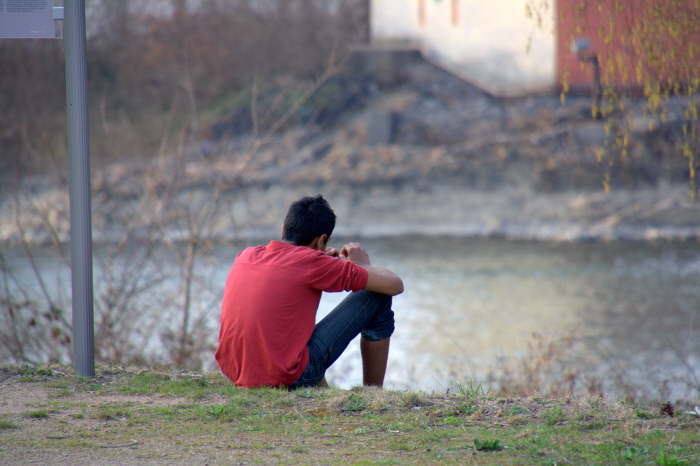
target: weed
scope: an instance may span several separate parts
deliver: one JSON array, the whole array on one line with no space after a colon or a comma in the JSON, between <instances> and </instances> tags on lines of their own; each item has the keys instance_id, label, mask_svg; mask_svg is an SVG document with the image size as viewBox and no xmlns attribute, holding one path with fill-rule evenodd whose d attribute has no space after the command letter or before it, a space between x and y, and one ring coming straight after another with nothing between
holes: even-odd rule
<instances>
[{"instance_id":1,"label":"weed","mask_svg":"<svg viewBox=\"0 0 700 466\"><path fill-rule=\"evenodd\" d=\"M575 418L578 427L582 429L588 429L590 430L604 428L607 424L606 420L602 417L600 412L593 410L586 410L584 411L578 412Z\"/></svg>"},{"instance_id":2,"label":"weed","mask_svg":"<svg viewBox=\"0 0 700 466\"><path fill-rule=\"evenodd\" d=\"M487 387L480 383L473 381L468 381L458 385L457 392L463 397L469 400L477 400L489 396L491 392L490 388Z\"/></svg>"},{"instance_id":3,"label":"weed","mask_svg":"<svg viewBox=\"0 0 700 466\"><path fill-rule=\"evenodd\" d=\"M456 425L460 424L460 419L456 417L452 416L449 416L443 419L443 424L452 425Z\"/></svg>"},{"instance_id":4,"label":"weed","mask_svg":"<svg viewBox=\"0 0 700 466\"><path fill-rule=\"evenodd\" d=\"M302 388L304 389L299 389L294 392L296 396L301 398L308 399L315 399L317 398L319 394L318 390L309 388Z\"/></svg>"},{"instance_id":5,"label":"weed","mask_svg":"<svg viewBox=\"0 0 700 466\"><path fill-rule=\"evenodd\" d=\"M44 369L38 368L31 366L26 365L22 366L18 369L18 373L23 376L52 376L53 372L49 369Z\"/></svg>"},{"instance_id":6,"label":"weed","mask_svg":"<svg viewBox=\"0 0 700 466\"><path fill-rule=\"evenodd\" d=\"M64 380L58 380L56 381L48 382L46 385L47 387L52 388L62 389L66 389L70 388L72 384L68 381Z\"/></svg>"},{"instance_id":7,"label":"weed","mask_svg":"<svg viewBox=\"0 0 700 466\"><path fill-rule=\"evenodd\" d=\"M16 429L20 427L16 424L10 421L6 420L0 420L0 430L7 430Z\"/></svg>"},{"instance_id":8,"label":"weed","mask_svg":"<svg viewBox=\"0 0 700 466\"><path fill-rule=\"evenodd\" d=\"M458 403L457 407L457 411L460 413L468 416L474 414L477 410L478 409L476 405L470 401L466 401L468 402L464 402Z\"/></svg>"},{"instance_id":9,"label":"weed","mask_svg":"<svg viewBox=\"0 0 700 466\"><path fill-rule=\"evenodd\" d=\"M410 442L403 440L397 440L389 443L388 447L392 450L401 451L410 451L417 450L418 446Z\"/></svg>"},{"instance_id":10,"label":"weed","mask_svg":"<svg viewBox=\"0 0 700 466\"><path fill-rule=\"evenodd\" d=\"M275 401L274 400L273 405L278 408L289 408L295 406L295 401L291 398L281 398Z\"/></svg>"},{"instance_id":11,"label":"weed","mask_svg":"<svg viewBox=\"0 0 700 466\"><path fill-rule=\"evenodd\" d=\"M401 394L401 404L405 407L409 408L425 406L429 404L420 393L416 392L408 392Z\"/></svg>"},{"instance_id":12,"label":"weed","mask_svg":"<svg viewBox=\"0 0 700 466\"><path fill-rule=\"evenodd\" d=\"M680 459L675 456L671 455L666 452L662 452L658 457L656 463L659 466L685 466L689 465L689 462Z\"/></svg>"},{"instance_id":13,"label":"weed","mask_svg":"<svg viewBox=\"0 0 700 466\"><path fill-rule=\"evenodd\" d=\"M104 389L101 384L97 383L91 378L85 378L79 377L75 386L75 391L88 392L98 392Z\"/></svg>"},{"instance_id":14,"label":"weed","mask_svg":"<svg viewBox=\"0 0 700 466\"><path fill-rule=\"evenodd\" d=\"M48 395L49 398L64 398L72 395L73 393L72 391L68 390L59 390L55 392L50 392Z\"/></svg>"},{"instance_id":15,"label":"weed","mask_svg":"<svg viewBox=\"0 0 700 466\"><path fill-rule=\"evenodd\" d=\"M31 411L27 413L26 412L26 417L34 419L45 419L49 417L49 415L48 411L42 410L37 410L35 411Z\"/></svg>"},{"instance_id":16,"label":"weed","mask_svg":"<svg viewBox=\"0 0 700 466\"><path fill-rule=\"evenodd\" d=\"M340 410L344 412L359 412L364 410L368 407L368 403L366 399L362 394L353 392L342 402L340 406Z\"/></svg>"},{"instance_id":17,"label":"weed","mask_svg":"<svg viewBox=\"0 0 700 466\"><path fill-rule=\"evenodd\" d=\"M509 416L516 416L520 414L523 414L527 412L527 410L521 407L518 403L514 403L510 408L508 412Z\"/></svg>"},{"instance_id":18,"label":"weed","mask_svg":"<svg viewBox=\"0 0 700 466\"><path fill-rule=\"evenodd\" d=\"M649 449L644 447L631 446L624 449L621 453L621 457L625 460L630 461L634 461L640 458L649 454Z\"/></svg>"},{"instance_id":19,"label":"weed","mask_svg":"<svg viewBox=\"0 0 700 466\"><path fill-rule=\"evenodd\" d=\"M555 406L544 411L543 414L544 421L546 425L551 426L555 425L559 423L565 419L565 415L563 409L559 406Z\"/></svg>"},{"instance_id":20,"label":"weed","mask_svg":"<svg viewBox=\"0 0 700 466\"><path fill-rule=\"evenodd\" d=\"M400 432L404 426L404 423L401 421L394 421L382 426L384 427L386 431L393 432Z\"/></svg>"},{"instance_id":21,"label":"weed","mask_svg":"<svg viewBox=\"0 0 700 466\"><path fill-rule=\"evenodd\" d=\"M136 374L126 378L125 383L118 388L121 392L129 394L151 394L156 393L168 396L185 397L195 399L200 399L213 393L217 393L223 395L232 395L240 391L233 384L219 376L209 378L201 376L175 376L171 377L167 375L155 373Z\"/></svg>"},{"instance_id":22,"label":"weed","mask_svg":"<svg viewBox=\"0 0 700 466\"><path fill-rule=\"evenodd\" d=\"M652 413L640 409L636 409L638 410L635 410L635 414L638 418L643 419L652 419L655 417Z\"/></svg>"},{"instance_id":23,"label":"weed","mask_svg":"<svg viewBox=\"0 0 700 466\"><path fill-rule=\"evenodd\" d=\"M96 446L94 442L83 440L61 440L61 448L95 448Z\"/></svg>"},{"instance_id":24,"label":"weed","mask_svg":"<svg viewBox=\"0 0 700 466\"><path fill-rule=\"evenodd\" d=\"M393 459L381 459L377 460L362 460L352 463L356 466L363 466L392 465L398 465L402 464L401 462Z\"/></svg>"},{"instance_id":25,"label":"weed","mask_svg":"<svg viewBox=\"0 0 700 466\"><path fill-rule=\"evenodd\" d=\"M178 410L173 408L167 407L158 407L160 408L156 408L155 413L159 415L169 417L173 417L177 415L178 414Z\"/></svg>"},{"instance_id":26,"label":"weed","mask_svg":"<svg viewBox=\"0 0 700 466\"><path fill-rule=\"evenodd\" d=\"M509 416L506 420L507 423L511 425L523 425L528 423L528 419L526 416L522 415L518 415L514 416Z\"/></svg>"},{"instance_id":27,"label":"weed","mask_svg":"<svg viewBox=\"0 0 700 466\"><path fill-rule=\"evenodd\" d=\"M129 418L131 414L127 408L123 406L102 406L97 412L95 417L100 420L108 421L115 420L125 419Z\"/></svg>"},{"instance_id":28,"label":"weed","mask_svg":"<svg viewBox=\"0 0 700 466\"><path fill-rule=\"evenodd\" d=\"M17 381L21 383L30 383L39 382L43 381L43 378L32 375L23 375L19 377L18 377Z\"/></svg>"},{"instance_id":29,"label":"weed","mask_svg":"<svg viewBox=\"0 0 700 466\"><path fill-rule=\"evenodd\" d=\"M224 405L214 405L202 407L198 407L196 410L201 418L205 419L209 418L213 418L219 421L226 422L230 422L245 415L251 413L247 406L239 400L239 403L231 403Z\"/></svg>"},{"instance_id":30,"label":"weed","mask_svg":"<svg viewBox=\"0 0 700 466\"><path fill-rule=\"evenodd\" d=\"M478 451L498 451L503 449L499 439L487 440L474 439L474 448Z\"/></svg>"},{"instance_id":31,"label":"weed","mask_svg":"<svg viewBox=\"0 0 700 466\"><path fill-rule=\"evenodd\" d=\"M438 429L434 430L430 430L423 433L420 436L421 441L426 444L431 445L435 443L451 437L456 434L455 433L454 429Z\"/></svg>"}]
</instances>

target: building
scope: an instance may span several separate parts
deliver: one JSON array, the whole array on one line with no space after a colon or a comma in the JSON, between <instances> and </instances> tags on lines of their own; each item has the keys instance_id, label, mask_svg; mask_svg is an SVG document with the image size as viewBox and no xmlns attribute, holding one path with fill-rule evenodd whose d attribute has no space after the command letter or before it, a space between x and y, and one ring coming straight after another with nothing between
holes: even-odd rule
<instances>
[{"instance_id":1,"label":"building","mask_svg":"<svg viewBox=\"0 0 700 466\"><path fill-rule=\"evenodd\" d=\"M587 53L594 54L600 59L604 83L626 86L641 86L649 61L634 50L635 43L656 44L663 62L663 49L692 54L682 59L669 53L666 63L656 71L657 79L672 75L681 81L695 77L700 66L700 47L687 47L694 42L700 44L700 35L692 25L700 23L700 0L680 0L672 2L660 0L371 0L370 11L371 42L377 47L415 47L420 49L426 58L497 95L508 96L557 91L564 82L567 88L586 90L591 87L593 76L591 64L582 63L571 47L572 40L585 38L591 45ZM685 23L686 37L672 37L667 26L658 20L660 10L666 23ZM637 43L629 38L635 34Z\"/></svg>"},{"instance_id":2,"label":"building","mask_svg":"<svg viewBox=\"0 0 700 466\"><path fill-rule=\"evenodd\" d=\"M370 33L373 44L379 46L420 48L427 58L496 95L512 95L548 91L556 84L555 50L553 13L549 11L543 15L541 27L537 27L533 20L526 15L526 0L372 0L370 7Z\"/></svg>"}]
</instances>

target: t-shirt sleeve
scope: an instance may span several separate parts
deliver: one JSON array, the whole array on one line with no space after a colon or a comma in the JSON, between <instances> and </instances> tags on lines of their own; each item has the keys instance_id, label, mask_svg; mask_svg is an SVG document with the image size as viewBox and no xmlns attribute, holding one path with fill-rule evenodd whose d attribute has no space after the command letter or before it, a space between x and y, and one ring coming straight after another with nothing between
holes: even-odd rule
<instances>
[{"instance_id":1,"label":"t-shirt sleeve","mask_svg":"<svg viewBox=\"0 0 700 466\"><path fill-rule=\"evenodd\" d=\"M331 292L346 291L357 291L365 288L368 280L368 272L365 268L354 263L348 260L343 260L324 255L323 254L318 256L314 262L314 266L309 276L310 286L315 289Z\"/></svg>"}]
</instances>

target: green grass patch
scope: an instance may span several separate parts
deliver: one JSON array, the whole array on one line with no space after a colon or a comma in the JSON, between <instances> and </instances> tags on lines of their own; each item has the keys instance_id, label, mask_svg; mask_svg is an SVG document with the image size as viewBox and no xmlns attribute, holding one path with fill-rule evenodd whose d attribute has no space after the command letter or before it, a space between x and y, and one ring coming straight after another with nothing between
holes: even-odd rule
<instances>
[{"instance_id":1,"label":"green grass patch","mask_svg":"<svg viewBox=\"0 0 700 466\"><path fill-rule=\"evenodd\" d=\"M318 389L308 388L303 388L295 391L294 393L298 398L309 399L316 399L319 397L320 393Z\"/></svg>"},{"instance_id":2,"label":"green grass patch","mask_svg":"<svg viewBox=\"0 0 700 466\"><path fill-rule=\"evenodd\" d=\"M63 398L71 396L74 392L70 390L59 390L54 392L50 392L48 395L49 398Z\"/></svg>"},{"instance_id":3,"label":"green grass patch","mask_svg":"<svg viewBox=\"0 0 700 466\"><path fill-rule=\"evenodd\" d=\"M44 410L36 410L28 412L24 415L28 418L35 419L44 419L49 418L50 415L48 411Z\"/></svg>"},{"instance_id":4,"label":"green grass patch","mask_svg":"<svg viewBox=\"0 0 700 466\"><path fill-rule=\"evenodd\" d=\"M499 451L503 449L503 447L498 439L486 440L474 439L474 446L475 450L480 451Z\"/></svg>"},{"instance_id":5,"label":"green grass patch","mask_svg":"<svg viewBox=\"0 0 700 466\"><path fill-rule=\"evenodd\" d=\"M116 405L108 405L99 407L94 417L99 420L106 421L125 420L132 416L132 412L128 406L118 404Z\"/></svg>"},{"instance_id":6,"label":"green grass patch","mask_svg":"<svg viewBox=\"0 0 700 466\"><path fill-rule=\"evenodd\" d=\"M462 383L457 386L457 393L462 397L468 400L476 401L477 400L491 396L491 389L485 385L481 383L473 381L467 381Z\"/></svg>"},{"instance_id":7,"label":"green grass patch","mask_svg":"<svg viewBox=\"0 0 700 466\"><path fill-rule=\"evenodd\" d=\"M344 399L340 405L340 410L343 412L358 412L363 411L368 408L369 404L366 398L360 393L352 392Z\"/></svg>"},{"instance_id":8,"label":"green grass patch","mask_svg":"<svg viewBox=\"0 0 700 466\"><path fill-rule=\"evenodd\" d=\"M36 376L47 377L53 375L53 371L49 369L42 368L26 365L18 368L19 375L26 376Z\"/></svg>"},{"instance_id":9,"label":"green grass patch","mask_svg":"<svg viewBox=\"0 0 700 466\"><path fill-rule=\"evenodd\" d=\"M198 409L198 413L202 418L207 419L213 418L219 421L226 421L230 422L244 416L247 412L246 407L230 405L215 405L202 407Z\"/></svg>"},{"instance_id":10,"label":"green grass patch","mask_svg":"<svg viewBox=\"0 0 700 466\"><path fill-rule=\"evenodd\" d=\"M444 418L442 422L447 425L457 425L461 423L460 419L457 417L453 416L449 416L445 418Z\"/></svg>"},{"instance_id":11,"label":"green grass patch","mask_svg":"<svg viewBox=\"0 0 700 466\"><path fill-rule=\"evenodd\" d=\"M119 391L126 394L158 394L168 396L201 399L208 395L217 394L228 396L234 395L241 390L232 385L228 380L220 376L171 376L153 373L132 375L124 379L118 387Z\"/></svg>"},{"instance_id":12,"label":"green grass patch","mask_svg":"<svg viewBox=\"0 0 700 466\"><path fill-rule=\"evenodd\" d=\"M566 419L564 409L560 406L556 406L543 411L543 417L544 423L548 426L553 426L560 423Z\"/></svg>"},{"instance_id":13,"label":"green grass patch","mask_svg":"<svg viewBox=\"0 0 700 466\"><path fill-rule=\"evenodd\" d=\"M478 409L476 404L472 401L460 401L457 405L457 410L459 414L467 415L468 416L474 414Z\"/></svg>"},{"instance_id":14,"label":"green grass patch","mask_svg":"<svg viewBox=\"0 0 700 466\"><path fill-rule=\"evenodd\" d=\"M413 451L418 449L420 447L416 443L409 440L391 440L388 446L390 450L399 451Z\"/></svg>"},{"instance_id":15,"label":"green grass patch","mask_svg":"<svg viewBox=\"0 0 700 466\"><path fill-rule=\"evenodd\" d=\"M401 403L405 407L409 408L420 407L425 406L430 404L429 402L423 394L419 392L406 392L400 394Z\"/></svg>"},{"instance_id":16,"label":"green grass patch","mask_svg":"<svg viewBox=\"0 0 700 466\"><path fill-rule=\"evenodd\" d=\"M23 383L31 383L40 382L44 381L44 378L33 375L23 375L18 377L18 382Z\"/></svg>"},{"instance_id":17,"label":"green grass patch","mask_svg":"<svg viewBox=\"0 0 700 466\"><path fill-rule=\"evenodd\" d=\"M57 380L55 381L48 382L47 381L46 386L50 388L63 389L67 389L71 388L73 384L69 381L67 380Z\"/></svg>"},{"instance_id":18,"label":"green grass patch","mask_svg":"<svg viewBox=\"0 0 700 466\"><path fill-rule=\"evenodd\" d=\"M13 422L4 419L0 419L0 431L5 430L19 429L19 426Z\"/></svg>"},{"instance_id":19,"label":"green grass patch","mask_svg":"<svg viewBox=\"0 0 700 466\"><path fill-rule=\"evenodd\" d=\"M521 407L518 403L514 403L508 410L508 415L512 416L516 416L521 414L525 414L527 411L525 408Z\"/></svg>"}]
</instances>

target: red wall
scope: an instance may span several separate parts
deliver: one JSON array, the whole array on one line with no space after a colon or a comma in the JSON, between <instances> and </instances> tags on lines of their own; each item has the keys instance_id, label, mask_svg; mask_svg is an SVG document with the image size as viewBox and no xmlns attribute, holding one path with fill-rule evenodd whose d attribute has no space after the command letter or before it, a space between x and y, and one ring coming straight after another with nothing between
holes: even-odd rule
<instances>
[{"instance_id":1,"label":"red wall","mask_svg":"<svg viewBox=\"0 0 700 466\"><path fill-rule=\"evenodd\" d=\"M556 12L557 52L557 75L561 84L566 79L573 90L590 87L592 80L592 68L590 64L582 64L571 50L571 41L579 37L586 37L592 41L592 51L598 55L603 71L603 84L627 87L642 87L644 78L653 77L658 81L670 77L676 80L686 81L698 76L700 66L700 25L700 0L558 0ZM659 17L665 18L680 25L680 31L692 32L683 36L672 37L665 25L669 21L659 22ZM682 57L678 58L668 54L679 53ZM649 59L655 55L659 56L657 60Z\"/></svg>"}]
</instances>

